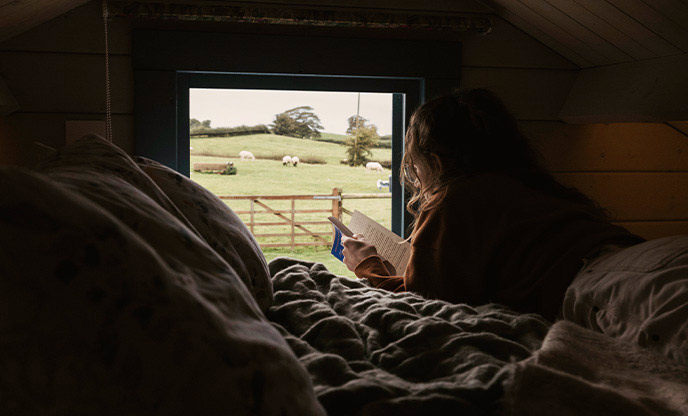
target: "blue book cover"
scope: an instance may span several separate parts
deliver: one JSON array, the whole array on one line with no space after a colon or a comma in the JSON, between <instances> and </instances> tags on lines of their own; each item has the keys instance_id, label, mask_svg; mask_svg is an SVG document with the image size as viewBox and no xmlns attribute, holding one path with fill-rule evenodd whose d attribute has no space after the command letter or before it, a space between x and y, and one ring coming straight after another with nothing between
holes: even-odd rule
<instances>
[{"instance_id":1,"label":"blue book cover","mask_svg":"<svg viewBox=\"0 0 688 416\"><path fill-rule=\"evenodd\" d=\"M335 237L332 246L331 254L335 257L341 261L343 261L344 256L343 255L343 248L344 248L341 242L342 237L342 233L341 232L338 228L334 227L335 233Z\"/></svg>"}]
</instances>

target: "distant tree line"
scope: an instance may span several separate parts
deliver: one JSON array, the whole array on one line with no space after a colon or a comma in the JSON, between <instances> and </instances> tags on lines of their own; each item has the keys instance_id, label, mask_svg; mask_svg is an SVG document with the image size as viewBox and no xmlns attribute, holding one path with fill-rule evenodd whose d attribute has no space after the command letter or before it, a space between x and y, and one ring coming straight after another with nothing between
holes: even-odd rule
<instances>
[{"instance_id":1,"label":"distant tree line","mask_svg":"<svg viewBox=\"0 0 688 416\"><path fill-rule=\"evenodd\" d=\"M316 140L320 139L323 127L319 118L311 106L299 106L275 115L274 121L270 125L244 126L225 128L212 128L210 120L200 121L196 119L190 119L190 135L195 137L204 136L210 137L215 136L233 136L272 133L285 136ZM381 138L375 125L360 115L353 115L347 119L348 125L346 132L348 136L344 141L338 143L346 146L347 162L350 166L356 166L363 165L369 161L373 153L370 149L378 147L391 148L391 136Z\"/></svg>"},{"instance_id":2,"label":"distant tree line","mask_svg":"<svg viewBox=\"0 0 688 416\"><path fill-rule=\"evenodd\" d=\"M236 136L258 134L269 134L271 132L268 126L262 124L254 126L245 126L245 125L234 127L222 127L214 128L210 126L211 121L209 120L202 121L192 118L190 121L190 137L203 137Z\"/></svg>"}]
</instances>

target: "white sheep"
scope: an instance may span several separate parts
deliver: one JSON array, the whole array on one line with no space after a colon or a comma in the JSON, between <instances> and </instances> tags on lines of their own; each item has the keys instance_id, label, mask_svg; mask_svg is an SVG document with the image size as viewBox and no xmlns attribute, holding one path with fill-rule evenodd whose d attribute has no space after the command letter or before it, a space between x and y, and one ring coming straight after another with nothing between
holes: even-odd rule
<instances>
[{"instance_id":1,"label":"white sheep","mask_svg":"<svg viewBox=\"0 0 688 416\"><path fill-rule=\"evenodd\" d=\"M366 169L366 173L368 173L372 171L383 172L383 168L381 164L377 162L368 162L365 167Z\"/></svg>"},{"instance_id":2,"label":"white sheep","mask_svg":"<svg viewBox=\"0 0 688 416\"><path fill-rule=\"evenodd\" d=\"M299 157L297 156L293 156L295 157L291 157L291 161L292 165L296 167L300 161Z\"/></svg>"},{"instance_id":3,"label":"white sheep","mask_svg":"<svg viewBox=\"0 0 688 416\"><path fill-rule=\"evenodd\" d=\"M243 150L239 152L240 160L248 160L255 161L255 156L251 152L244 150Z\"/></svg>"},{"instance_id":4,"label":"white sheep","mask_svg":"<svg viewBox=\"0 0 688 416\"><path fill-rule=\"evenodd\" d=\"M282 158L283 167L284 166L286 166L292 163L292 158L290 156L286 155Z\"/></svg>"}]
</instances>

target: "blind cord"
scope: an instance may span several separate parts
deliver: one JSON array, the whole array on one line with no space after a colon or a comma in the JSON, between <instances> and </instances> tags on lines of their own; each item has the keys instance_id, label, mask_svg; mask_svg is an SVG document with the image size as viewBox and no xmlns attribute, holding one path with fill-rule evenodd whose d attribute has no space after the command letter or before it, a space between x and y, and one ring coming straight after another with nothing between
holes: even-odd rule
<instances>
[{"instance_id":1,"label":"blind cord","mask_svg":"<svg viewBox=\"0 0 688 416\"><path fill-rule=\"evenodd\" d=\"M113 142L112 125L111 94L110 81L109 49L108 23L109 19L109 14L107 2L109 0L103 0L102 5L102 11L104 23L104 43L105 49L104 53L105 61L105 84L106 130L106 140L111 143Z\"/></svg>"}]
</instances>

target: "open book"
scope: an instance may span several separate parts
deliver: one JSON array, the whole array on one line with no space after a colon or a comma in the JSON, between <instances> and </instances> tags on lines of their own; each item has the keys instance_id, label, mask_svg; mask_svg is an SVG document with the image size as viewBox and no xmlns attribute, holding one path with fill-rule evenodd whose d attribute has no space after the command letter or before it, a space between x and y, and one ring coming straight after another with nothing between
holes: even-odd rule
<instances>
[{"instance_id":1,"label":"open book","mask_svg":"<svg viewBox=\"0 0 688 416\"><path fill-rule=\"evenodd\" d=\"M410 255L411 245L393 232L356 210L353 214L348 228L333 217L329 218L335 228L335 238L332 249L332 254L338 259L343 261L342 247L341 240L342 234L349 236L356 234L362 235L365 240L373 245L381 257L389 262L394 269L392 275L403 275L405 271Z\"/></svg>"}]
</instances>

